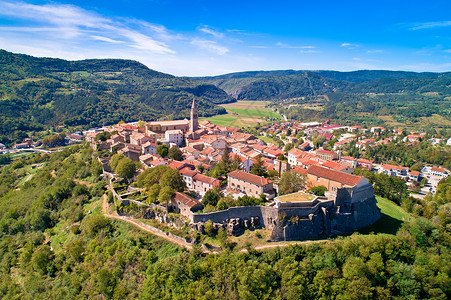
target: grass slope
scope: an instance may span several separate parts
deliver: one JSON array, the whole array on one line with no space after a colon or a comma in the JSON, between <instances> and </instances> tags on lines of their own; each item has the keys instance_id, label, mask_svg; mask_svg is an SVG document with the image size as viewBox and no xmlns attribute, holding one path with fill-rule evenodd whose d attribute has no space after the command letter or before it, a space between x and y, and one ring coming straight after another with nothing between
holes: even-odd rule
<instances>
[{"instance_id":1,"label":"grass slope","mask_svg":"<svg viewBox=\"0 0 451 300\"><path fill-rule=\"evenodd\" d=\"M361 233L366 234L371 232L378 233L382 233L395 234L403 223L411 219L413 217L403 209L390 200L377 196L376 195L377 205L381 210L381 218L377 222L370 226L359 231Z\"/></svg>"}]
</instances>

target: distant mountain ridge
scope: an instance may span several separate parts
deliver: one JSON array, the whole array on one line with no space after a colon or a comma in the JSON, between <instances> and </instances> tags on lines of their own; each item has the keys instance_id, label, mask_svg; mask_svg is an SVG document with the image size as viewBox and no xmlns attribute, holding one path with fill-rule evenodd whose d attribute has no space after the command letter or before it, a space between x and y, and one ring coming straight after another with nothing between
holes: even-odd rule
<instances>
[{"instance_id":1,"label":"distant mountain ridge","mask_svg":"<svg viewBox=\"0 0 451 300\"><path fill-rule=\"evenodd\" d=\"M78 61L71 61L49 58L39 58L0 50L0 141L19 138L28 130L38 130L47 126L66 125L75 126L80 125L88 127L112 124L121 121L154 120L160 118L181 118L189 116L189 110L192 100L196 99L201 117L225 113L225 109L216 104L235 101L222 90L211 84L190 79L178 77L152 70L137 61L117 59L93 59Z\"/></svg>"},{"instance_id":2,"label":"distant mountain ridge","mask_svg":"<svg viewBox=\"0 0 451 300\"><path fill-rule=\"evenodd\" d=\"M444 87L448 87L451 77L451 72L436 73L428 72L418 73L414 72L394 71L365 70L349 72L329 71L308 71L281 70L277 71L257 71L233 73L211 77L196 77L195 79L213 84L238 100L271 100L278 101L286 99L312 96L324 94L338 93L391 93L403 91L416 92L434 92L438 89L448 95L450 91ZM433 89L428 91L428 87Z\"/></svg>"},{"instance_id":3,"label":"distant mountain ridge","mask_svg":"<svg viewBox=\"0 0 451 300\"><path fill-rule=\"evenodd\" d=\"M283 76L298 74L306 72L316 73L325 77L338 80L343 80L353 82L360 82L388 78L397 79L420 78L428 78L451 77L451 72L422 72L402 71L380 70L368 70L346 71L320 70L278 70L266 71L260 70L262 71L251 71L237 72L214 76L196 77L191 77L192 79L201 80L205 80L234 79L241 78L260 77Z\"/></svg>"}]
</instances>

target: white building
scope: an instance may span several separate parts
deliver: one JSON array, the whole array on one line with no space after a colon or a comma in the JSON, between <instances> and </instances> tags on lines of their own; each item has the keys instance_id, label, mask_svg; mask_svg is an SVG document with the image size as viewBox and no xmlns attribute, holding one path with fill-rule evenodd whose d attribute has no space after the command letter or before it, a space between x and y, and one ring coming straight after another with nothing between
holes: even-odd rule
<instances>
[{"instance_id":1,"label":"white building","mask_svg":"<svg viewBox=\"0 0 451 300\"><path fill-rule=\"evenodd\" d=\"M177 146L181 146L183 142L184 138L184 136L182 130L169 130L165 132L165 138L169 143L173 143L177 145Z\"/></svg>"}]
</instances>

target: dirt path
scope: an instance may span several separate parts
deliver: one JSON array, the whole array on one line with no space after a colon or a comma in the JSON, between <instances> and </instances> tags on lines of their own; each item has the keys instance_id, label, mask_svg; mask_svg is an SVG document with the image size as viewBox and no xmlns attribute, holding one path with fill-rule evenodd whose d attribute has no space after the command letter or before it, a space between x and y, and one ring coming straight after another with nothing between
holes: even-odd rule
<instances>
[{"instance_id":1,"label":"dirt path","mask_svg":"<svg viewBox=\"0 0 451 300\"><path fill-rule=\"evenodd\" d=\"M284 243L270 244L258 246L254 247L254 249L259 250L272 248L281 247L286 247L292 245L308 244L313 243L326 242L330 240L310 240L308 241L290 242Z\"/></svg>"}]
</instances>

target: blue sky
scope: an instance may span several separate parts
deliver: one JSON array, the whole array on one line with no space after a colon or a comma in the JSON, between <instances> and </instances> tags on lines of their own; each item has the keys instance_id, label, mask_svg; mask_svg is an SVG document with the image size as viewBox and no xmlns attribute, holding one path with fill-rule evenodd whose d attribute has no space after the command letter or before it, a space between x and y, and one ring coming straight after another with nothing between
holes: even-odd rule
<instances>
[{"instance_id":1,"label":"blue sky","mask_svg":"<svg viewBox=\"0 0 451 300\"><path fill-rule=\"evenodd\" d=\"M0 0L0 49L37 56L55 57L73 60L89 58L124 58L137 60L156 70L176 75L190 76L213 75L239 71L288 69L307 70L341 70L378 69L424 71L451 71L451 1L303 1L226 1L204 0L178 1L169 0L25 1Z\"/></svg>"}]
</instances>

